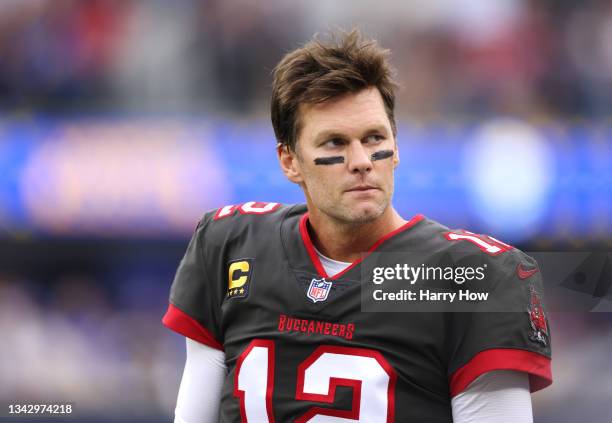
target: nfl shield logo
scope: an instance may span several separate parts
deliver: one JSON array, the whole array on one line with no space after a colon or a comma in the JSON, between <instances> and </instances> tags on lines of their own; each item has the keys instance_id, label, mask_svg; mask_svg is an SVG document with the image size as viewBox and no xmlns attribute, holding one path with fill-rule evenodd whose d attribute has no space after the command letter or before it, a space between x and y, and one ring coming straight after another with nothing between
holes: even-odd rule
<instances>
[{"instance_id":1,"label":"nfl shield logo","mask_svg":"<svg viewBox=\"0 0 612 423\"><path fill-rule=\"evenodd\" d=\"M328 282L324 279L316 280L318 279L313 279L310 284L309 288L307 292L307 297L315 303L319 301L325 301L327 298L333 282Z\"/></svg>"}]
</instances>

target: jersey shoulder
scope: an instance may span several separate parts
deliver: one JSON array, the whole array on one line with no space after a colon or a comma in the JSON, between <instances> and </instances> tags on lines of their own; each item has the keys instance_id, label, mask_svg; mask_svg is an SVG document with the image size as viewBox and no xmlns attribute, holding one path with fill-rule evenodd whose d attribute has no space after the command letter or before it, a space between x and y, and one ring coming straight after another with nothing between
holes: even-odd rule
<instances>
[{"instance_id":1,"label":"jersey shoulder","mask_svg":"<svg viewBox=\"0 0 612 423\"><path fill-rule=\"evenodd\" d=\"M419 228L419 235L428 244L428 249L441 253L454 254L466 257L472 257L482 263L487 263L490 270L505 274L509 276L516 276L520 279L524 279L536 273L538 268L537 262L523 251L490 235L476 233L463 229L452 229L435 221L425 218Z\"/></svg>"},{"instance_id":2,"label":"jersey shoulder","mask_svg":"<svg viewBox=\"0 0 612 423\"><path fill-rule=\"evenodd\" d=\"M283 204L276 202L249 201L241 204L225 206L206 212L200 221L197 228L199 235L205 237L207 245L219 245L238 239L244 240L250 237L256 237L261 241L278 232L281 224L288 216L306 208L302 205Z\"/></svg>"}]
</instances>

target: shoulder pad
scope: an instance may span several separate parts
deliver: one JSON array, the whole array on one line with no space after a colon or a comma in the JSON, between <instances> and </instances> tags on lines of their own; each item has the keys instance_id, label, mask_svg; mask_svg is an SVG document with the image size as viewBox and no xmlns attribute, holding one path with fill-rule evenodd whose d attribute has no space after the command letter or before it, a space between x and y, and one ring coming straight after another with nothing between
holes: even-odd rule
<instances>
[{"instance_id":1,"label":"shoulder pad","mask_svg":"<svg viewBox=\"0 0 612 423\"><path fill-rule=\"evenodd\" d=\"M242 234L247 230L251 232L269 231L281 223L285 214L294 206L273 202L262 202L251 201L240 204L234 205L227 205L208 212L203 216L198 226L199 230L206 231L206 236L210 242L210 238L227 240L238 236Z\"/></svg>"}]
</instances>

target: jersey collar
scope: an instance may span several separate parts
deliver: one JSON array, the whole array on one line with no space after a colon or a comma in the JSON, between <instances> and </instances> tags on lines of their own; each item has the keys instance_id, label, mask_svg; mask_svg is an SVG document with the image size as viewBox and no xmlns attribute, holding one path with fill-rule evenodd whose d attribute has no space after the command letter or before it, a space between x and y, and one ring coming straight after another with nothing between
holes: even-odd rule
<instances>
[{"instance_id":1,"label":"jersey collar","mask_svg":"<svg viewBox=\"0 0 612 423\"><path fill-rule=\"evenodd\" d=\"M353 262L346 268L342 271L334 275L328 275L325 270L318 256L308 230L307 226L309 213L307 212L301 216L299 223L299 229L300 235L313 265L321 277L329 280L333 280L338 278L345 274L356 266L371 253L377 249L381 245L385 242L398 234L403 232L412 227L425 218L422 214L416 215L403 225L400 227L388 233L375 242L361 257Z\"/></svg>"}]
</instances>

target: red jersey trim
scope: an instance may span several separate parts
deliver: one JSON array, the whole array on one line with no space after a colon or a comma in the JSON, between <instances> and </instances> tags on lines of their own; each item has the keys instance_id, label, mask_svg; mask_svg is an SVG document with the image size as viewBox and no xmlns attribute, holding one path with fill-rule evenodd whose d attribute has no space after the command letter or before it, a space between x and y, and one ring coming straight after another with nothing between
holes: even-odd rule
<instances>
[{"instance_id":1,"label":"red jersey trim","mask_svg":"<svg viewBox=\"0 0 612 423\"><path fill-rule=\"evenodd\" d=\"M375 242L362 257L353 262L346 268L342 271L332 276L327 275L326 271L320 261L309 234L307 227L309 213L307 211L301 218L299 224L299 228L302 239L306 249L314 266L321 277L331 280L336 279L350 270L362 261L368 255L375 250L386 241L396 235L410 228L425 218L421 213L415 216L403 225L385 235Z\"/></svg>"},{"instance_id":2,"label":"red jersey trim","mask_svg":"<svg viewBox=\"0 0 612 423\"><path fill-rule=\"evenodd\" d=\"M181 310L177 307L170 303L166 312L162 320L163 324L170 329L180 334L209 346L222 351L224 350L223 346L206 328L193 318Z\"/></svg>"},{"instance_id":3,"label":"red jersey trim","mask_svg":"<svg viewBox=\"0 0 612 423\"><path fill-rule=\"evenodd\" d=\"M450 376L449 381L451 397L453 397L464 391L477 377L487 372L495 370L514 370L524 372L529 374L530 391L535 392L552 384L551 359L543 355L530 351L515 349L491 349L480 352L476 355L466 364L457 370Z\"/></svg>"}]
</instances>

